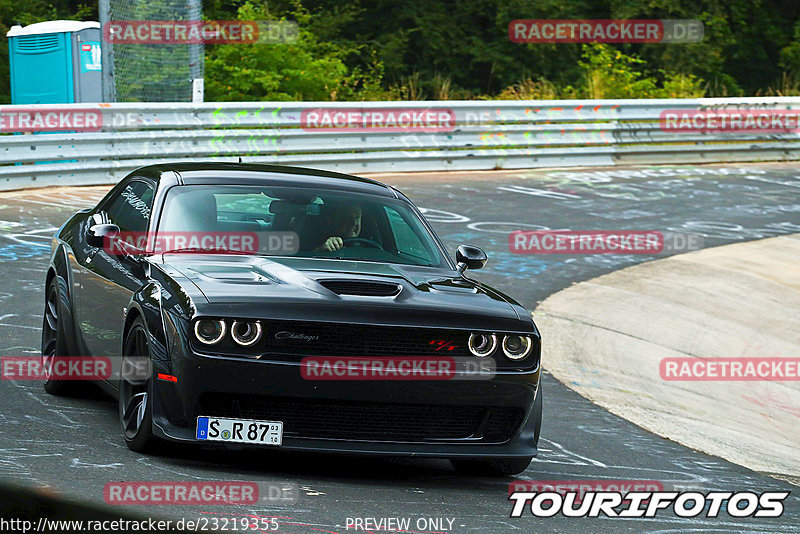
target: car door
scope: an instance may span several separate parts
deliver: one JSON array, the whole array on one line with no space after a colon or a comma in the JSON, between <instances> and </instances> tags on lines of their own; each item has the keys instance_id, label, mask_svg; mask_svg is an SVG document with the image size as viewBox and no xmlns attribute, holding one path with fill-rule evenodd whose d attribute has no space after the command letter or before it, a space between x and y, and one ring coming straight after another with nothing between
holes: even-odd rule
<instances>
[{"instance_id":1,"label":"car door","mask_svg":"<svg viewBox=\"0 0 800 534\"><path fill-rule=\"evenodd\" d=\"M142 287L145 278L141 251L126 244L133 237L145 235L148 229L155 188L153 183L145 179L133 178L105 203L95 215L95 220L104 220L120 227L120 238L113 240L101 248L93 248L85 260L82 271L80 305L80 326L88 349L92 356L120 357L121 351L123 322L132 293Z\"/></svg>"}]
</instances>

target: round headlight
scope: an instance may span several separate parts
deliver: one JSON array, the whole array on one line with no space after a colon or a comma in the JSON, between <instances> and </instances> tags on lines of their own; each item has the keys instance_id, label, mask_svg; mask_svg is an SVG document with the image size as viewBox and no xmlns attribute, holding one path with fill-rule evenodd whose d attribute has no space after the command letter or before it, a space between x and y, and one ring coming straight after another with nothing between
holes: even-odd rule
<instances>
[{"instance_id":1,"label":"round headlight","mask_svg":"<svg viewBox=\"0 0 800 534\"><path fill-rule=\"evenodd\" d=\"M246 347L251 346L258 342L262 334L262 327L259 321L234 321L231 327L231 336L238 345Z\"/></svg>"},{"instance_id":2,"label":"round headlight","mask_svg":"<svg viewBox=\"0 0 800 534\"><path fill-rule=\"evenodd\" d=\"M225 335L226 331L226 325L224 321L215 319L201 319L195 322L194 331L196 338L201 342L208 345L213 345L219 343Z\"/></svg>"},{"instance_id":3,"label":"round headlight","mask_svg":"<svg viewBox=\"0 0 800 534\"><path fill-rule=\"evenodd\" d=\"M497 338L495 334L472 333L469 338L468 347L472 354L478 357L485 357L490 355L495 351L497 344Z\"/></svg>"},{"instance_id":4,"label":"round headlight","mask_svg":"<svg viewBox=\"0 0 800 534\"><path fill-rule=\"evenodd\" d=\"M513 335L505 335L503 342L503 352L509 359L516 360L521 360L528 356L532 347L531 339L527 336Z\"/></svg>"}]
</instances>

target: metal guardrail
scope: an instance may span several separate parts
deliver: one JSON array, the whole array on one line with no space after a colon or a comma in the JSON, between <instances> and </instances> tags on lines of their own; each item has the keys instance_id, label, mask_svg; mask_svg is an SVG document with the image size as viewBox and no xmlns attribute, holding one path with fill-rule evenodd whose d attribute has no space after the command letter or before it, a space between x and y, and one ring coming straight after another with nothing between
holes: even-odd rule
<instances>
[{"instance_id":1,"label":"metal guardrail","mask_svg":"<svg viewBox=\"0 0 800 534\"><path fill-rule=\"evenodd\" d=\"M43 186L114 183L134 168L151 163L202 160L237 161L297 165L353 173L509 169L646 164L673 164L800 159L800 138L796 129L776 132L669 131L661 127L660 116L667 110L800 110L800 97L723 99L540 101L482 101L242 103L147 103L10 106L0 107L0 191ZM353 128L313 128L303 122L308 110L375 113L401 110L446 113L451 119L447 126L424 132L421 127ZM48 112L68 114L87 111L102 117L94 131L14 134L10 118L27 112L31 116Z\"/></svg>"}]
</instances>

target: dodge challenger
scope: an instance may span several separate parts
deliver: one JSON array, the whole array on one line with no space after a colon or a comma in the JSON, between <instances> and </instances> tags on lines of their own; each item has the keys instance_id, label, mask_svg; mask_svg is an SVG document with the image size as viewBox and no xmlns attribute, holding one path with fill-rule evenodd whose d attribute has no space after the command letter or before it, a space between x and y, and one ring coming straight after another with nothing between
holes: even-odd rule
<instances>
[{"instance_id":1,"label":"dodge challenger","mask_svg":"<svg viewBox=\"0 0 800 534\"><path fill-rule=\"evenodd\" d=\"M343 453L447 458L461 472L506 475L522 472L536 454L542 418L540 335L529 312L508 296L472 278L469 271L483 267L488 257L478 246L460 245L453 260L419 209L396 188L365 178L305 168L234 163L157 164L135 170L118 183L95 207L74 213L54 235L45 285L42 355L46 391L57 396L87 386L54 372L56 362L76 357L110 361L116 372L92 378L119 402L120 435L130 449L145 453L169 441L219 447L256 447Z\"/></svg>"}]
</instances>

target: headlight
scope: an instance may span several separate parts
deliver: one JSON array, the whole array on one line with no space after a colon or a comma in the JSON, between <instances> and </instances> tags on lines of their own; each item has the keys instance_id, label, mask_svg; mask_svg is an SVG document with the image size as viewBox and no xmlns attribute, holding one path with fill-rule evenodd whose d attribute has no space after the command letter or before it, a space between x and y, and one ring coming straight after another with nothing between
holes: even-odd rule
<instances>
[{"instance_id":1,"label":"headlight","mask_svg":"<svg viewBox=\"0 0 800 534\"><path fill-rule=\"evenodd\" d=\"M495 351L497 344L497 338L495 334L478 334L472 333L469 338L468 347L472 354L478 357L485 357L490 355Z\"/></svg>"},{"instance_id":2,"label":"headlight","mask_svg":"<svg viewBox=\"0 0 800 534\"><path fill-rule=\"evenodd\" d=\"M527 336L515 335L505 335L503 342L503 352L510 360L521 360L528 356L532 347L531 339Z\"/></svg>"},{"instance_id":3,"label":"headlight","mask_svg":"<svg viewBox=\"0 0 800 534\"><path fill-rule=\"evenodd\" d=\"M195 322L194 331L196 338L201 342L208 345L214 345L220 342L226 334L226 325L223 320L211 319L201 319Z\"/></svg>"},{"instance_id":4,"label":"headlight","mask_svg":"<svg viewBox=\"0 0 800 534\"><path fill-rule=\"evenodd\" d=\"M262 327L260 321L234 321L231 327L231 336L238 345L248 347L253 345L258 342L262 335Z\"/></svg>"}]
</instances>

